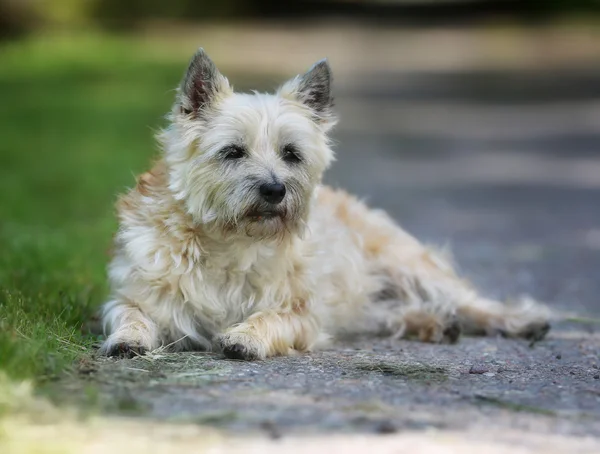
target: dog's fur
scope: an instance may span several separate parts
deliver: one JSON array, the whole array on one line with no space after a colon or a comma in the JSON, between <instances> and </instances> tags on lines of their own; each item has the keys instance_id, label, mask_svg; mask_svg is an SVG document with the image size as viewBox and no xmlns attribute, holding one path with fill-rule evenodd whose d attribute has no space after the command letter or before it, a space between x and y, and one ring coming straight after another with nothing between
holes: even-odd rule
<instances>
[{"instance_id":1,"label":"dog's fur","mask_svg":"<svg viewBox=\"0 0 600 454\"><path fill-rule=\"evenodd\" d=\"M140 177L135 188L118 200L120 226L115 243L115 255L110 266L111 300L103 307L103 319L108 336L100 351L108 355L127 355L168 345L177 350L217 348L231 358L258 359L308 350L330 335L366 332L403 337L413 335L426 342L455 342L462 330L541 339L549 328L546 308L531 301L508 305L480 297L470 285L458 277L446 257L422 244L395 224L384 212L371 210L350 195L321 185L322 175L334 159L327 135L333 124L330 65L325 61L318 62L307 73L284 84L276 94L236 94L203 50L195 54L178 92L167 129L160 136L164 154L152 170ZM282 183L287 190L281 204L266 203L260 189L265 183Z\"/></svg>"}]
</instances>

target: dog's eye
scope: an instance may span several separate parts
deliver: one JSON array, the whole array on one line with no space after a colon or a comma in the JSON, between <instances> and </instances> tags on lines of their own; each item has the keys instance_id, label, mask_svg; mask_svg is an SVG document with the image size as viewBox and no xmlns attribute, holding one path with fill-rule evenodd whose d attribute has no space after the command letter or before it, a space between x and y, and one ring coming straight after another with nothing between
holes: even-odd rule
<instances>
[{"instance_id":1,"label":"dog's eye","mask_svg":"<svg viewBox=\"0 0 600 454\"><path fill-rule=\"evenodd\" d=\"M284 161L292 163L296 163L301 162L302 159L297 148L293 145L289 144L285 146L284 147L282 151L282 157Z\"/></svg>"},{"instance_id":2,"label":"dog's eye","mask_svg":"<svg viewBox=\"0 0 600 454\"><path fill-rule=\"evenodd\" d=\"M220 155L227 160L234 160L242 158L246 155L246 151L243 147L236 145L230 145L225 147L220 151Z\"/></svg>"}]
</instances>

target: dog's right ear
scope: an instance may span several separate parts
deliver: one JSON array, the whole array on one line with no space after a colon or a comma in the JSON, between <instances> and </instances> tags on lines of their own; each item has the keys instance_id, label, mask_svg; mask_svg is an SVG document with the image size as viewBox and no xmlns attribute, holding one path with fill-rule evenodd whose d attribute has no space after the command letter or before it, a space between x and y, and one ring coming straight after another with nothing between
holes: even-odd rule
<instances>
[{"instance_id":1,"label":"dog's right ear","mask_svg":"<svg viewBox=\"0 0 600 454\"><path fill-rule=\"evenodd\" d=\"M279 93L285 97L290 97L301 102L311 110L317 123L323 127L325 132L335 125L336 121L335 115L333 111L333 97L331 89L332 79L331 69L326 58L314 64L305 74L295 77L284 84L280 89Z\"/></svg>"},{"instance_id":2,"label":"dog's right ear","mask_svg":"<svg viewBox=\"0 0 600 454\"><path fill-rule=\"evenodd\" d=\"M205 109L215 102L218 97L231 93L231 88L228 81L218 70L216 66L201 47L193 57L190 63L186 74L180 86L179 107L182 114L197 116Z\"/></svg>"}]
</instances>

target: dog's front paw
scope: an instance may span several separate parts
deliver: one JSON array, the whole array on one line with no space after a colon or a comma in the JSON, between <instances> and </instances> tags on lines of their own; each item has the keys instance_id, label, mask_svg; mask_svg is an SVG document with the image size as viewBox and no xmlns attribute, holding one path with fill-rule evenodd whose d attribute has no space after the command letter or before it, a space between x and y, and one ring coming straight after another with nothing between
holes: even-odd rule
<instances>
[{"instance_id":1,"label":"dog's front paw","mask_svg":"<svg viewBox=\"0 0 600 454\"><path fill-rule=\"evenodd\" d=\"M255 352L246 348L243 344L235 343L237 344L223 346L223 352L226 357L230 359L249 360L253 360L257 359Z\"/></svg>"},{"instance_id":2,"label":"dog's front paw","mask_svg":"<svg viewBox=\"0 0 600 454\"><path fill-rule=\"evenodd\" d=\"M266 352L261 342L250 335L241 333L227 333L217 337L217 342L223 353L227 358L231 359L244 360L249 361L263 359L266 357Z\"/></svg>"},{"instance_id":3,"label":"dog's front paw","mask_svg":"<svg viewBox=\"0 0 600 454\"><path fill-rule=\"evenodd\" d=\"M138 356L142 356L150 349L146 347L139 342L132 340L127 341L122 338L115 338L109 337L102 345L99 350L100 354L105 356L121 358L132 358Z\"/></svg>"},{"instance_id":4,"label":"dog's front paw","mask_svg":"<svg viewBox=\"0 0 600 454\"><path fill-rule=\"evenodd\" d=\"M122 358L132 358L138 356L142 356L147 352L146 348L141 346L135 345L131 345L127 343L119 343L113 345L106 349L105 353L107 357L108 356Z\"/></svg>"}]
</instances>

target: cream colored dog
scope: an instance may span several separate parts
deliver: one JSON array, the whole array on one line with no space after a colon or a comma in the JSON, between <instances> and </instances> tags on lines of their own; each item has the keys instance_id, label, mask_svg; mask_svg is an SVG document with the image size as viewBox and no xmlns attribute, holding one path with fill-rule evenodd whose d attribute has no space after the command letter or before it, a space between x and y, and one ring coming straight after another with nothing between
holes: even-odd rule
<instances>
[{"instance_id":1,"label":"cream colored dog","mask_svg":"<svg viewBox=\"0 0 600 454\"><path fill-rule=\"evenodd\" d=\"M547 309L528 300L508 306L482 297L455 273L447 260L402 230L385 213L368 209L363 203L345 193L321 185L322 175L334 159L327 134L336 122L332 111L331 74L327 61L317 62L308 72L285 83L276 94L236 94L225 79L202 49L195 54L178 92L168 127L160 136L164 155L151 171L140 176L136 187L118 201L120 228L116 237L115 255L110 266L111 300L103 307L103 319L108 336L100 351L109 355L131 355L166 345L178 350L218 348L229 358L257 359L306 351L328 336L356 332L387 333L400 337L414 335L425 342L455 342L462 331L541 339L549 329Z\"/></svg>"}]
</instances>

